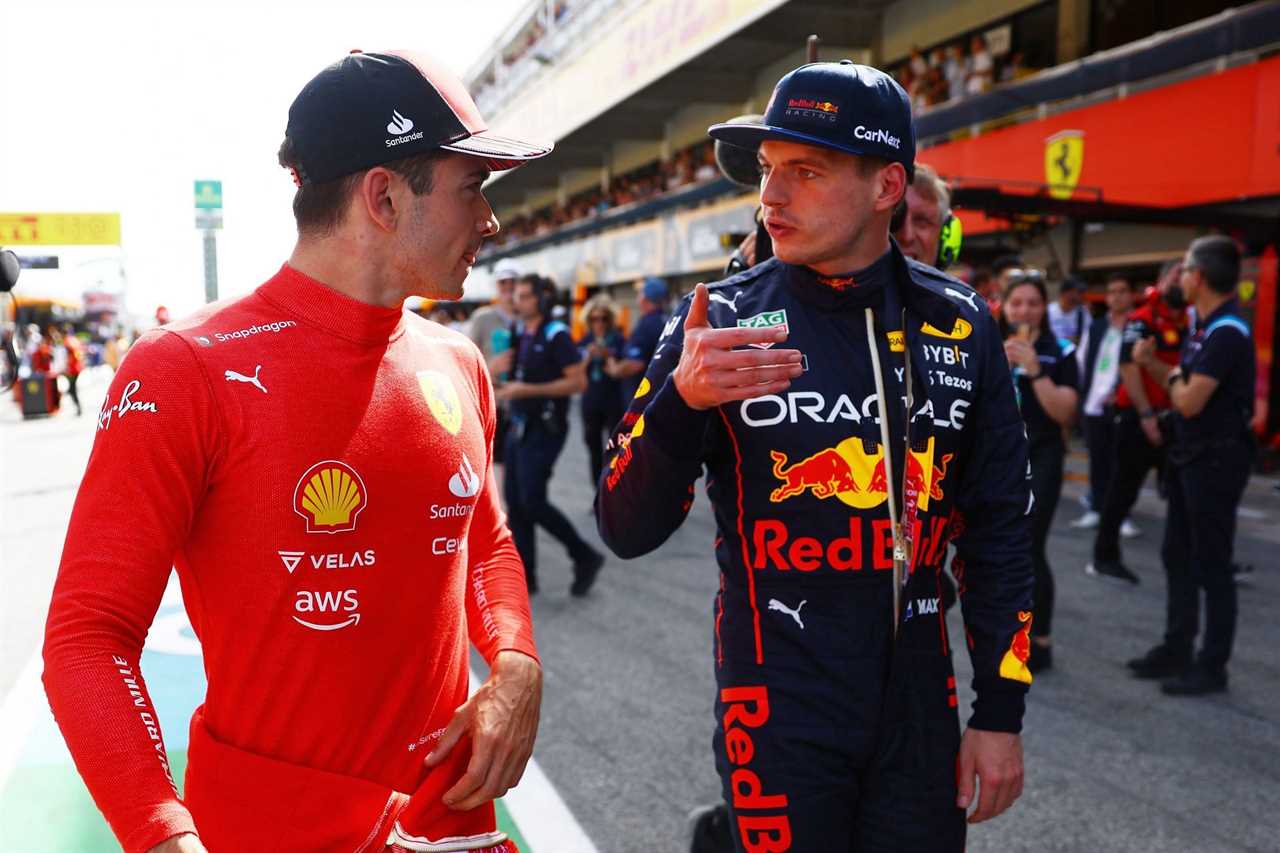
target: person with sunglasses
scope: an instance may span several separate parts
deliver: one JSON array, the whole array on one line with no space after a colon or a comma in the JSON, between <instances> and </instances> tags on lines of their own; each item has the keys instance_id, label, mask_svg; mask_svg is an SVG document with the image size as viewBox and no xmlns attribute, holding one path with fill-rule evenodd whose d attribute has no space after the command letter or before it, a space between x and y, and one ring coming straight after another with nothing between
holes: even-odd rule
<instances>
[{"instance_id":1,"label":"person with sunglasses","mask_svg":"<svg viewBox=\"0 0 1280 853\"><path fill-rule=\"evenodd\" d=\"M609 359L622 359L626 340L617 326L615 304L606 294L600 293L588 300L583 308L587 329L577 344L587 364L587 387L581 397L580 403L584 440L588 448L591 479L593 485L598 483L603 463L604 446L610 429L621 419L625 408L622 396L621 382L607 372Z\"/></svg>"}]
</instances>

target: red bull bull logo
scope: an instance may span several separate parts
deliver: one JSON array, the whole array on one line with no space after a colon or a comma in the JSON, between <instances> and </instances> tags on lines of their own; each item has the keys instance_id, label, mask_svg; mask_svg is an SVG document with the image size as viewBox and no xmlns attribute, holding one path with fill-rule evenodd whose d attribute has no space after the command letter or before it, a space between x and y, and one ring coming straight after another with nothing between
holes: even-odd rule
<instances>
[{"instance_id":1,"label":"red bull bull logo","mask_svg":"<svg viewBox=\"0 0 1280 853\"><path fill-rule=\"evenodd\" d=\"M870 509L880 505L888 498L883 447L878 444L855 437L844 440L834 448L827 448L792 464L785 453L775 450L770 452L774 475L782 484L770 493L770 502L779 503L807 492L820 499L836 497L842 502L857 509ZM935 437L930 437L923 451L912 450L907 454L906 489L907 505L928 511L930 500L942 500L942 485L953 454L945 454L939 463L934 463Z\"/></svg>"},{"instance_id":2,"label":"red bull bull logo","mask_svg":"<svg viewBox=\"0 0 1280 853\"><path fill-rule=\"evenodd\" d=\"M1020 611L1017 616L1022 626L1014 635L1009 649L1002 658L999 670L1001 677L1029 684L1032 684L1032 676L1027 665L1030 652L1030 644L1029 633L1032 623L1032 612Z\"/></svg>"}]
</instances>

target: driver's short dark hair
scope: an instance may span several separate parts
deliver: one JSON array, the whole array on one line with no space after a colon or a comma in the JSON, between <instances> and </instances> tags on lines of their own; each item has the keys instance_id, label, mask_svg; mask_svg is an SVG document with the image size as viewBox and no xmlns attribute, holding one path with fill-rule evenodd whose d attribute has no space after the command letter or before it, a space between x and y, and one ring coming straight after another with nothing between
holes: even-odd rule
<instances>
[{"instance_id":1,"label":"driver's short dark hair","mask_svg":"<svg viewBox=\"0 0 1280 853\"><path fill-rule=\"evenodd\" d=\"M341 223L349 206L352 194L368 170L363 170L327 182L302 184L295 192L292 207L300 236L328 236ZM429 194L433 189L434 167L446 152L438 149L426 153L391 161L380 165L405 179L415 195ZM295 169L298 159L292 140L287 136L278 150L278 164L287 169Z\"/></svg>"}]
</instances>

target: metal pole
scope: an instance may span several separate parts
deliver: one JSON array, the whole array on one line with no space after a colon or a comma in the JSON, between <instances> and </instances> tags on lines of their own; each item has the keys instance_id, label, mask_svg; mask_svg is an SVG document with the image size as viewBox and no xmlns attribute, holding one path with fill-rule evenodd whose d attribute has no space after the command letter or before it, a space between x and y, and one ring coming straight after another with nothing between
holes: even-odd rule
<instances>
[{"instance_id":1,"label":"metal pole","mask_svg":"<svg viewBox=\"0 0 1280 853\"><path fill-rule=\"evenodd\" d=\"M807 37L806 48L806 63L813 63L818 61L818 50L820 43L819 35L812 34Z\"/></svg>"},{"instance_id":2,"label":"metal pole","mask_svg":"<svg viewBox=\"0 0 1280 853\"><path fill-rule=\"evenodd\" d=\"M218 297L217 258L216 232L208 228L204 233L203 242L206 303L210 303L216 301Z\"/></svg>"}]
</instances>

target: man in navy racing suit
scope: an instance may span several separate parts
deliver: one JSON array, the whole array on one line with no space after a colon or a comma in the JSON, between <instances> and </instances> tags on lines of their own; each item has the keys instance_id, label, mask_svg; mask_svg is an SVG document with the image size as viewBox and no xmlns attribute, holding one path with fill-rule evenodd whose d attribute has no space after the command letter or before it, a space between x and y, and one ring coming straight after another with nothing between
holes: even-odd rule
<instances>
[{"instance_id":1,"label":"man in navy racing suit","mask_svg":"<svg viewBox=\"0 0 1280 853\"><path fill-rule=\"evenodd\" d=\"M988 819L1007 809L1022 791L1021 722L1030 675L1026 667L1031 604L1026 439L995 322L975 292L936 270L905 258L888 236L890 215L910 179L915 145L907 96L882 72L849 63L814 63L792 71L776 87L762 126L715 125L711 135L758 149L763 172L760 198L776 258L709 287L701 285L681 303L611 444L596 503L601 536L618 555L631 559L658 548L683 521L704 466L718 529L715 549L722 580L714 609L717 684L715 753L739 851L962 851L967 823ZM977 696L967 730L961 739L938 572L953 541ZM905 578L895 611L895 558Z\"/></svg>"}]
</instances>

